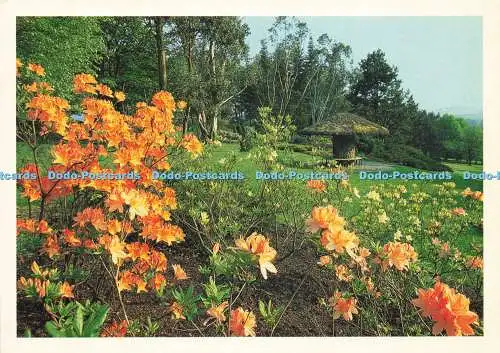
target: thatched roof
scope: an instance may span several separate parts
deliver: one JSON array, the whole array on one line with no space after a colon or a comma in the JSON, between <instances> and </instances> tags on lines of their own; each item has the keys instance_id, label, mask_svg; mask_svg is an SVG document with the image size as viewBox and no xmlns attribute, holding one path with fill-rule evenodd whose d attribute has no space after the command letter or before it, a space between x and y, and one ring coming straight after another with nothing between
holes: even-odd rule
<instances>
[{"instance_id":1,"label":"thatched roof","mask_svg":"<svg viewBox=\"0 0 500 353\"><path fill-rule=\"evenodd\" d=\"M338 113L329 119L317 123L302 130L300 134L311 135L325 135L329 136L340 135L363 135L367 134L378 135L389 135L389 130L382 126L372 122L355 114L349 113Z\"/></svg>"}]
</instances>

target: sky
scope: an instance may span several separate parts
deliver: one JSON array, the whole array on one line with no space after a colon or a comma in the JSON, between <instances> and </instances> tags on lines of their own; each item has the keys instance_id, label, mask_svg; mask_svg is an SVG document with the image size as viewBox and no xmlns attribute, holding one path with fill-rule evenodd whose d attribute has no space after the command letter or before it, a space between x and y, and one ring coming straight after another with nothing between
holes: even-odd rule
<instances>
[{"instance_id":1,"label":"sky","mask_svg":"<svg viewBox=\"0 0 500 353\"><path fill-rule=\"evenodd\" d=\"M360 17L298 17L299 21L306 22L312 36L316 38L323 33L327 33L330 37L351 46L353 62L355 66L369 53L379 48L383 50L389 63L396 66L404 88L410 90L420 107L429 111L469 114L482 113L482 21L480 17ZM268 30L274 21L274 17L244 17L245 22L249 25L251 33L247 38L251 57L260 50L260 41L268 35Z\"/></svg>"}]
</instances>

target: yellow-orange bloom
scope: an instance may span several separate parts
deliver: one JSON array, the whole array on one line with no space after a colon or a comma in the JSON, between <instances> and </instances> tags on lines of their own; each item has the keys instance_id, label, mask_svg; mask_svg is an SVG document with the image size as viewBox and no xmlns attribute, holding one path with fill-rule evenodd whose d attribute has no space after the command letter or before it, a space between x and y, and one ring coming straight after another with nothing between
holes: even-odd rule
<instances>
[{"instance_id":1,"label":"yellow-orange bloom","mask_svg":"<svg viewBox=\"0 0 500 353\"><path fill-rule=\"evenodd\" d=\"M334 228L331 230L327 229L323 231L321 236L320 241L323 247L327 250L331 251L335 251L338 253L343 253L345 250L349 253L359 245L359 240L355 233L346 230L341 228Z\"/></svg>"},{"instance_id":2,"label":"yellow-orange bloom","mask_svg":"<svg viewBox=\"0 0 500 353\"><path fill-rule=\"evenodd\" d=\"M28 66L28 70L29 70L35 73L36 75L41 76L45 76L45 72L44 68L40 65L39 64L29 63Z\"/></svg>"},{"instance_id":3,"label":"yellow-orange bloom","mask_svg":"<svg viewBox=\"0 0 500 353\"><path fill-rule=\"evenodd\" d=\"M483 259L483 258L479 256L477 256L470 258L467 262L467 266L473 269L483 269L484 264Z\"/></svg>"},{"instance_id":4,"label":"yellow-orange bloom","mask_svg":"<svg viewBox=\"0 0 500 353\"><path fill-rule=\"evenodd\" d=\"M267 279L267 271L273 273L277 273L277 268L271 263L275 258L277 254L276 250L269 245L269 240L264 236L254 232L246 239L240 238L235 241L237 247L242 250L249 252L257 256L259 262L261 273L264 279Z\"/></svg>"},{"instance_id":5,"label":"yellow-orange bloom","mask_svg":"<svg viewBox=\"0 0 500 353\"><path fill-rule=\"evenodd\" d=\"M441 282L437 281L434 287L426 290L422 289L418 289L418 298L413 300L412 303L419 308L420 308L424 317L430 317L435 323L432 329L432 332L435 336L445 330L448 336L474 335L474 331L470 325L478 323L478 315L469 310L469 299L462 294L456 292L456 290Z\"/></svg>"},{"instance_id":6,"label":"yellow-orange bloom","mask_svg":"<svg viewBox=\"0 0 500 353\"><path fill-rule=\"evenodd\" d=\"M231 311L229 326L230 331L232 336L255 336L256 319L254 313L247 311L240 307Z\"/></svg>"},{"instance_id":7,"label":"yellow-orange bloom","mask_svg":"<svg viewBox=\"0 0 500 353\"><path fill-rule=\"evenodd\" d=\"M194 156L197 156L201 154L203 150L203 146L202 144L195 135L191 134L186 134L183 138L182 144L184 148Z\"/></svg>"},{"instance_id":8,"label":"yellow-orange bloom","mask_svg":"<svg viewBox=\"0 0 500 353\"><path fill-rule=\"evenodd\" d=\"M185 101L181 100L177 102L177 107L179 110L183 110L187 107L187 103Z\"/></svg>"},{"instance_id":9,"label":"yellow-orange bloom","mask_svg":"<svg viewBox=\"0 0 500 353\"><path fill-rule=\"evenodd\" d=\"M118 103L119 102L123 102L125 100L126 96L124 92L120 91L115 91L114 95Z\"/></svg>"},{"instance_id":10,"label":"yellow-orange bloom","mask_svg":"<svg viewBox=\"0 0 500 353\"><path fill-rule=\"evenodd\" d=\"M169 311L173 314L172 317L177 320L181 319L184 320L187 318L183 315L183 308L178 302L174 302L170 305L169 310Z\"/></svg>"},{"instance_id":11,"label":"yellow-orange bloom","mask_svg":"<svg viewBox=\"0 0 500 353\"><path fill-rule=\"evenodd\" d=\"M358 314L358 311L356 305L357 302L355 298L351 297L347 298L343 298L341 293L337 290L334 295L329 299L329 303L333 310L333 318L336 319L342 316L344 320L349 321L353 319L353 314Z\"/></svg>"},{"instance_id":12,"label":"yellow-orange bloom","mask_svg":"<svg viewBox=\"0 0 500 353\"><path fill-rule=\"evenodd\" d=\"M16 58L16 76L20 76L19 70L23 65L22 61L18 58Z\"/></svg>"},{"instance_id":13,"label":"yellow-orange bloom","mask_svg":"<svg viewBox=\"0 0 500 353\"><path fill-rule=\"evenodd\" d=\"M325 181L321 180L308 180L307 183L307 187L315 191L320 192L325 192L327 187Z\"/></svg>"},{"instance_id":14,"label":"yellow-orange bloom","mask_svg":"<svg viewBox=\"0 0 500 353\"><path fill-rule=\"evenodd\" d=\"M224 301L224 302L217 306L213 306L209 309L207 310L207 314L211 317L215 318L219 323L226 321L226 318L224 314L225 309L229 306L228 301Z\"/></svg>"},{"instance_id":15,"label":"yellow-orange bloom","mask_svg":"<svg viewBox=\"0 0 500 353\"><path fill-rule=\"evenodd\" d=\"M343 217L340 217L337 210L332 206L331 205L324 207L314 207L311 213L311 217L306 221L307 231L314 233L321 229L332 229L339 228L343 227L345 222Z\"/></svg>"},{"instance_id":16,"label":"yellow-orange bloom","mask_svg":"<svg viewBox=\"0 0 500 353\"><path fill-rule=\"evenodd\" d=\"M456 208L451 211L451 213L454 215L461 216L465 216L466 214L465 210L462 208Z\"/></svg>"},{"instance_id":17,"label":"yellow-orange bloom","mask_svg":"<svg viewBox=\"0 0 500 353\"><path fill-rule=\"evenodd\" d=\"M173 264L172 266L174 271L174 276L176 280L185 280L189 278L184 270L181 266L177 264Z\"/></svg>"},{"instance_id":18,"label":"yellow-orange bloom","mask_svg":"<svg viewBox=\"0 0 500 353\"><path fill-rule=\"evenodd\" d=\"M70 284L65 281L65 282L61 284L59 291L59 295L60 293L61 297L70 298L74 298L73 289L74 286L68 285Z\"/></svg>"},{"instance_id":19,"label":"yellow-orange bloom","mask_svg":"<svg viewBox=\"0 0 500 353\"><path fill-rule=\"evenodd\" d=\"M383 261L382 266L384 269L393 266L400 271L407 270L410 263L416 261L417 257L417 254L414 249L411 245L407 243L394 242L390 242L385 244L383 248L383 255L387 258Z\"/></svg>"},{"instance_id":20,"label":"yellow-orange bloom","mask_svg":"<svg viewBox=\"0 0 500 353\"><path fill-rule=\"evenodd\" d=\"M175 111L176 108L174 99L171 93L166 91L159 91L152 97L152 101L153 105L157 107L159 109L165 111L171 111L169 112Z\"/></svg>"},{"instance_id":21,"label":"yellow-orange bloom","mask_svg":"<svg viewBox=\"0 0 500 353\"><path fill-rule=\"evenodd\" d=\"M326 266L326 265L331 263L331 257L327 255L323 255L325 256L321 256L318 263L321 266Z\"/></svg>"},{"instance_id":22,"label":"yellow-orange bloom","mask_svg":"<svg viewBox=\"0 0 500 353\"><path fill-rule=\"evenodd\" d=\"M83 74L79 74L75 75L73 82L73 91L76 93L87 93L94 94L96 93L96 89L95 85L97 84L95 77L89 74L87 74L81 73Z\"/></svg>"}]
</instances>

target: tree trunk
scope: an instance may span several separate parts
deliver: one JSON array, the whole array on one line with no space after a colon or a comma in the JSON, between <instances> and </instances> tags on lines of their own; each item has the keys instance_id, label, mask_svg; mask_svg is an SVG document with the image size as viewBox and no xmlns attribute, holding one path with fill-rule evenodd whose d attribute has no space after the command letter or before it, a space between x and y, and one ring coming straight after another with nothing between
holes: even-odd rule
<instances>
[{"instance_id":1,"label":"tree trunk","mask_svg":"<svg viewBox=\"0 0 500 353\"><path fill-rule=\"evenodd\" d=\"M165 24L165 19L162 17L154 17L155 25L156 39L157 55L158 61L159 81L159 85L161 90L165 90L167 85L167 58L165 45L163 35L163 28Z\"/></svg>"}]
</instances>

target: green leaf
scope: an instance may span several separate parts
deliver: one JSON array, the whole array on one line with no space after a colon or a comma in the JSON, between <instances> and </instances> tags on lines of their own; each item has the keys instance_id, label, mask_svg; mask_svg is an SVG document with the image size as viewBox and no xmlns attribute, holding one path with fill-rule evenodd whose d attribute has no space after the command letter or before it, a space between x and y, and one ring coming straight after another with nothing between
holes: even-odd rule
<instances>
[{"instance_id":1,"label":"green leaf","mask_svg":"<svg viewBox=\"0 0 500 353\"><path fill-rule=\"evenodd\" d=\"M48 334L53 337L64 337L64 336L63 332L58 330L55 324L51 321L45 324L45 328Z\"/></svg>"},{"instance_id":2,"label":"green leaf","mask_svg":"<svg viewBox=\"0 0 500 353\"><path fill-rule=\"evenodd\" d=\"M78 305L75 315L73 319L73 327L77 336L82 336L83 334L83 309L81 305Z\"/></svg>"},{"instance_id":3,"label":"green leaf","mask_svg":"<svg viewBox=\"0 0 500 353\"><path fill-rule=\"evenodd\" d=\"M259 305L259 310L262 316L265 317L267 316L266 309L265 305L263 301L259 300L258 307Z\"/></svg>"},{"instance_id":4,"label":"green leaf","mask_svg":"<svg viewBox=\"0 0 500 353\"><path fill-rule=\"evenodd\" d=\"M106 305L99 305L95 311L91 314L89 318L86 322L83 332L83 337L94 337L98 336L101 327L106 319L109 309Z\"/></svg>"}]
</instances>

